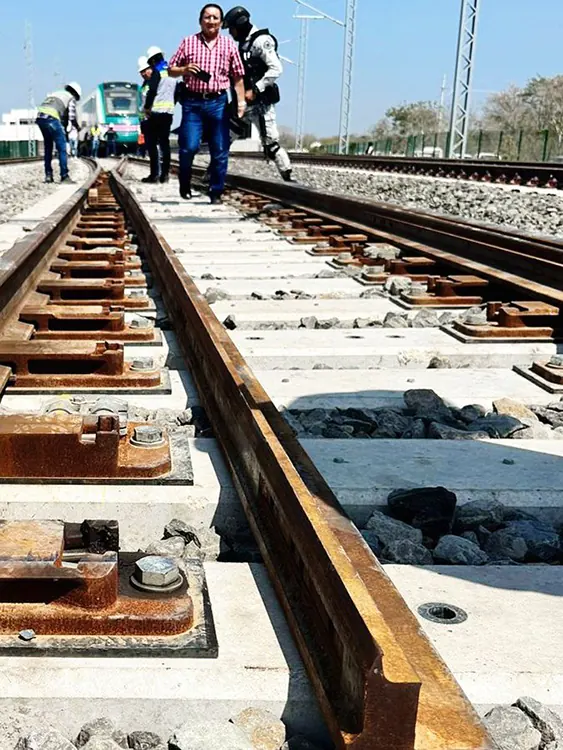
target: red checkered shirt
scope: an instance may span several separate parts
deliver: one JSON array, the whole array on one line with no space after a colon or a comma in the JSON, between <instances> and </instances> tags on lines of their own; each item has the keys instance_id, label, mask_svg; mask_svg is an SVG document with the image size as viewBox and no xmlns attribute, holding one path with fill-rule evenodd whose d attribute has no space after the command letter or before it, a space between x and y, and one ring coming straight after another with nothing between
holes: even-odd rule
<instances>
[{"instance_id":1,"label":"red checkered shirt","mask_svg":"<svg viewBox=\"0 0 563 750\"><path fill-rule=\"evenodd\" d=\"M207 83L189 75L184 77L185 84L189 91L200 93L210 93L222 91L230 87L232 79L244 77L244 67L236 43L229 37L220 34L214 47L210 48L205 41L201 32L184 39L176 52L169 61L170 67L181 67L193 62L203 70L211 74L211 80Z\"/></svg>"}]
</instances>

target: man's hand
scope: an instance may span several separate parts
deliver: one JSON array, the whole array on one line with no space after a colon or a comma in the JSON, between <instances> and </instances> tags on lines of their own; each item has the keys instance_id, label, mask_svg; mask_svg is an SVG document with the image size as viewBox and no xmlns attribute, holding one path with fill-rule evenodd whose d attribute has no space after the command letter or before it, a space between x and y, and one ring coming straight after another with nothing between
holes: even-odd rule
<instances>
[{"instance_id":1,"label":"man's hand","mask_svg":"<svg viewBox=\"0 0 563 750\"><path fill-rule=\"evenodd\" d=\"M246 90L245 93L245 101L249 104L253 102L256 98L256 94L254 90Z\"/></svg>"},{"instance_id":2,"label":"man's hand","mask_svg":"<svg viewBox=\"0 0 563 750\"><path fill-rule=\"evenodd\" d=\"M188 75L193 77L194 76L201 71L201 67L194 63L190 63L187 65L182 67L182 75Z\"/></svg>"},{"instance_id":3,"label":"man's hand","mask_svg":"<svg viewBox=\"0 0 563 750\"><path fill-rule=\"evenodd\" d=\"M238 103L237 114L239 119L243 118L247 108L246 102L243 101Z\"/></svg>"}]
</instances>

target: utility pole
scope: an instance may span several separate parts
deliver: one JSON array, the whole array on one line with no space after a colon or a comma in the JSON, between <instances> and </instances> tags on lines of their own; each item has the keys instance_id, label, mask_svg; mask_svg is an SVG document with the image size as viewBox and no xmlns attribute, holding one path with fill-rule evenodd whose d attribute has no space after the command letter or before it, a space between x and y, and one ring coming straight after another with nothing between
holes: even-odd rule
<instances>
[{"instance_id":1,"label":"utility pole","mask_svg":"<svg viewBox=\"0 0 563 750\"><path fill-rule=\"evenodd\" d=\"M28 105L32 113L35 109L34 84L33 40L32 37L32 28L30 22L26 20L25 25L25 33L24 50L26 63L28 82ZM36 143L34 128L34 124L28 124L28 157L35 157L37 154ZM32 115L32 120L35 118Z\"/></svg>"},{"instance_id":2,"label":"utility pole","mask_svg":"<svg viewBox=\"0 0 563 750\"><path fill-rule=\"evenodd\" d=\"M466 153L469 121L471 91L474 63L474 57L478 22L479 0L461 0L460 22L451 115L448 154L448 158L464 158Z\"/></svg>"},{"instance_id":3,"label":"utility pole","mask_svg":"<svg viewBox=\"0 0 563 750\"><path fill-rule=\"evenodd\" d=\"M317 15L295 15L294 18L299 19L301 26L300 30L298 72L298 86L297 107L296 126L295 151L302 151L305 126L306 86L306 77L308 54L309 24L311 20L323 20L323 16Z\"/></svg>"},{"instance_id":4,"label":"utility pole","mask_svg":"<svg viewBox=\"0 0 563 750\"><path fill-rule=\"evenodd\" d=\"M349 132L352 94L354 53L355 49L357 0L347 0L346 19L342 21L327 14L323 11L302 0L295 0L298 4L312 11L320 17L330 21L344 28L345 33L344 46L344 51L340 113L339 144L339 153L347 153L349 144Z\"/></svg>"}]
</instances>

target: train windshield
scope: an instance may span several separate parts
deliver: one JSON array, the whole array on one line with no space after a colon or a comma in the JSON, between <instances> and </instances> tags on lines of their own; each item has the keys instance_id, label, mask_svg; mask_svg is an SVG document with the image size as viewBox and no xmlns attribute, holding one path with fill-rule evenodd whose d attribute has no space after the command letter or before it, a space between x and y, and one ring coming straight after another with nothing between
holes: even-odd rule
<instances>
[{"instance_id":1,"label":"train windshield","mask_svg":"<svg viewBox=\"0 0 563 750\"><path fill-rule=\"evenodd\" d=\"M114 84L104 84L104 95L106 114L109 116L127 116L136 115L138 110L137 102L138 98L138 89L136 84L118 83Z\"/></svg>"}]
</instances>

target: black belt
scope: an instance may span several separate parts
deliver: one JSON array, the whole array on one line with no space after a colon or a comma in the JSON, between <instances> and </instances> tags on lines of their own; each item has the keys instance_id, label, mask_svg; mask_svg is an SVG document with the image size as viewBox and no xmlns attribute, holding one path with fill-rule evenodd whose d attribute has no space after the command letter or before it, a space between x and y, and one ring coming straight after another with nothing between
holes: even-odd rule
<instances>
[{"instance_id":1,"label":"black belt","mask_svg":"<svg viewBox=\"0 0 563 750\"><path fill-rule=\"evenodd\" d=\"M194 92L190 90L186 90L186 94L185 95L187 99L200 100L211 100L219 98L226 94L226 89L218 92L207 92L209 93Z\"/></svg>"}]
</instances>

